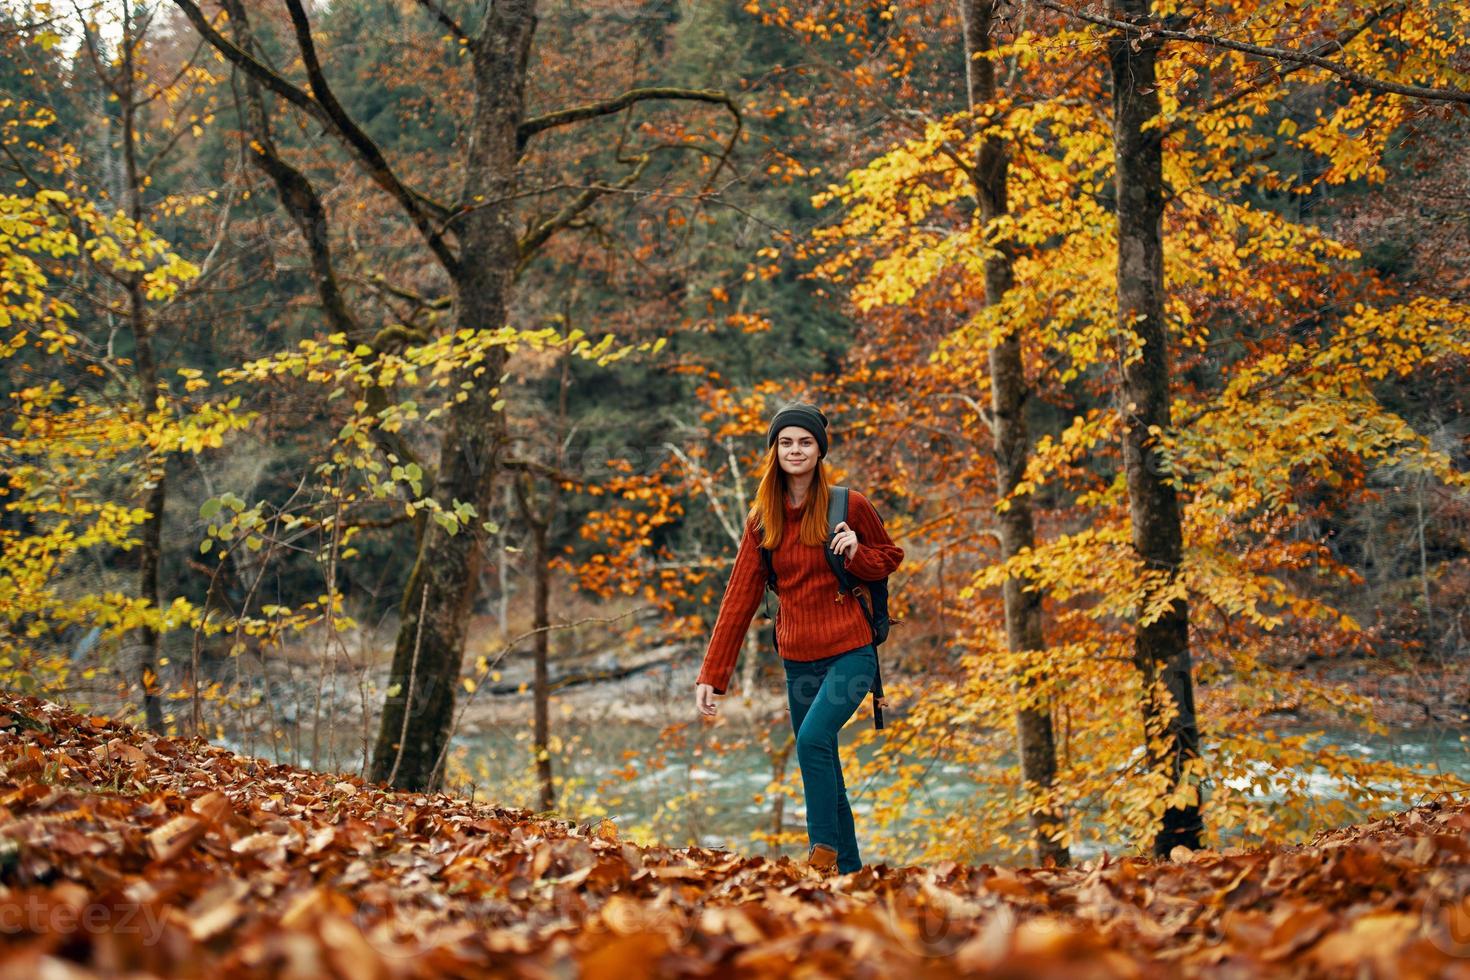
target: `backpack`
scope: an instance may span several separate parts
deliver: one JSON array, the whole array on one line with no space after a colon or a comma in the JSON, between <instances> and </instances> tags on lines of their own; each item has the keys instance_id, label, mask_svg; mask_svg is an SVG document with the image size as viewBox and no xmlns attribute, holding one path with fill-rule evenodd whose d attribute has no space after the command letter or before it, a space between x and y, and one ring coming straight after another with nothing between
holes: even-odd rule
<instances>
[{"instance_id":1,"label":"backpack","mask_svg":"<svg viewBox=\"0 0 1470 980\"><path fill-rule=\"evenodd\" d=\"M869 581L856 579L842 564L843 559L830 548L834 526L848 519L848 488L834 485L829 488L828 529L824 550L829 566L838 580L841 593L854 595L871 627L875 651L887 639L891 622L888 611L888 580ZM876 664L873 685L869 688L874 698L874 724L876 729L884 729L882 709L877 702L884 697L881 676L881 664ZM778 592L770 549L761 546L760 552L767 576L767 617L769 618L769 592ZM867 588L872 600L871 609L858 583ZM776 637L773 630L773 645Z\"/></svg>"}]
</instances>

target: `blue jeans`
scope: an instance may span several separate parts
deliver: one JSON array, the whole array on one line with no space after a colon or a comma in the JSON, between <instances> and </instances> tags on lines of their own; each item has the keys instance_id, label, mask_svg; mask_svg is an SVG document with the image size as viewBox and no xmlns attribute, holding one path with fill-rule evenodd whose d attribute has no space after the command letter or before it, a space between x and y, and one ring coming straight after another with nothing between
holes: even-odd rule
<instances>
[{"instance_id":1,"label":"blue jeans","mask_svg":"<svg viewBox=\"0 0 1470 980\"><path fill-rule=\"evenodd\" d=\"M860 870L862 865L838 753L838 733L868 693L874 679L877 663L875 646L868 645L814 661L802 662L781 659L785 669L788 703L805 794L809 847L822 842L837 850L837 869L841 874Z\"/></svg>"}]
</instances>

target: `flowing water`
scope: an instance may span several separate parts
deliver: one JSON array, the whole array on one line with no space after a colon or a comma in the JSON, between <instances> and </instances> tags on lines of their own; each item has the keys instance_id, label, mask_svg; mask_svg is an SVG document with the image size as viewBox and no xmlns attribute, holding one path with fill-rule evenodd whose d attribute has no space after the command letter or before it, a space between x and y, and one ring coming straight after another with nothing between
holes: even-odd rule
<instances>
[{"instance_id":1,"label":"flowing water","mask_svg":"<svg viewBox=\"0 0 1470 980\"><path fill-rule=\"evenodd\" d=\"M676 846L692 843L750 853L767 853L766 846L753 835L773 830L774 814L769 794L758 804L756 796L767 792L773 777L771 755L755 735L739 748L710 744L711 737L733 741L725 729L713 737L696 723L685 729L685 743L663 753L662 766L644 766L658 750L658 727L634 722L602 720L591 724L568 718L553 724L561 739L553 752L566 818L583 820L607 815L626 833ZM1452 773L1470 781L1470 749L1459 730L1419 728L1373 737L1358 731L1325 732L1320 740L1358 756ZM490 731L461 739L465 767L475 773L480 797L534 807L535 795L528 781L529 740L525 729ZM972 804L981 790L968 767L951 764L930 767L917 800L938 813ZM865 862L890 861L870 817L874 800L890 781L880 772L867 782L847 780ZM793 856L805 850L805 820L794 753L787 774L796 795L787 799L782 827L798 835L800 842L777 849ZM850 745L856 726L872 722L860 718L843 730L841 756L848 774L856 770L858 761L871 758L878 745ZM1312 792L1323 797L1342 797L1342 784L1332 773L1318 770L1307 776ZM1087 858L1105 847L1114 854L1127 850L1116 841L1080 839L1073 847L1074 858ZM977 855L970 858L995 859L1001 855Z\"/></svg>"}]
</instances>

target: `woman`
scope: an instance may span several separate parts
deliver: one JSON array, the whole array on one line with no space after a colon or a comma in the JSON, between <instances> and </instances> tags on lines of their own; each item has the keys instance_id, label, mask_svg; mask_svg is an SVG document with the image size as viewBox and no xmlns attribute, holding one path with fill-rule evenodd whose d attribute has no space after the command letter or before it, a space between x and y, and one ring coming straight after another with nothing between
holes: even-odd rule
<instances>
[{"instance_id":1,"label":"woman","mask_svg":"<svg viewBox=\"0 0 1470 980\"><path fill-rule=\"evenodd\" d=\"M707 717L716 714L715 694L724 696L747 630L767 584L760 548L768 547L780 595L775 642L785 670L787 697L805 796L809 842L808 863L822 873L849 873L862 867L838 753L838 733L872 687L877 663L871 628L857 600L843 593L824 553L830 485L822 461L828 450L827 418L813 405L798 402L781 409L770 422L760 482L697 682L697 709ZM874 581L890 575L901 563L904 552L891 541L870 502L858 492L849 491L849 520L837 524L830 544L856 579Z\"/></svg>"}]
</instances>

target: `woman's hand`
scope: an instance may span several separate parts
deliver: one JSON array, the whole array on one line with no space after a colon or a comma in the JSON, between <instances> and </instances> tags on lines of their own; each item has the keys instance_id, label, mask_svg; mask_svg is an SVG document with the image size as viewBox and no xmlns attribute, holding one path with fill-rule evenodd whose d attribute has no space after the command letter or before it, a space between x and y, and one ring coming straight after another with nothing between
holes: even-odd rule
<instances>
[{"instance_id":1,"label":"woman's hand","mask_svg":"<svg viewBox=\"0 0 1470 980\"><path fill-rule=\"evenodd\" d=\"M846 559L850 559L856 551L858 546L858 539L856 533L848 525L846 521L841 521L835 527L831 544L832 550L840 554Z\"/></svg>"},{"instance_id":2,"label":"woman's hand","mask_svg":"<svg viewBox=\"0 0 1470 980\"><path fill-rule=\"evenodd\" d=\"M713 685L706 683L701 683L696 686L696 705L700 713L707 716L715 716L717 709L717 704L714 699L715 695Z\"/></svg>"}]
</instances>

